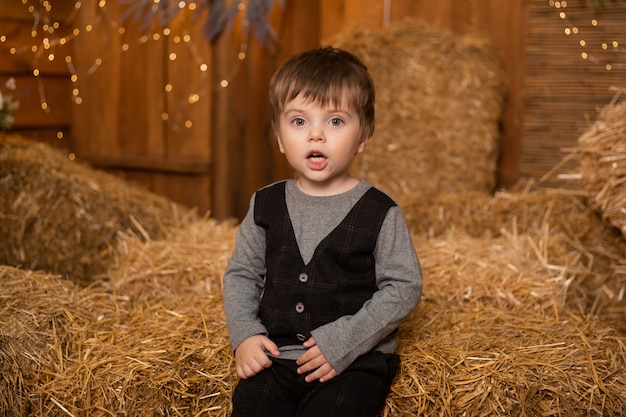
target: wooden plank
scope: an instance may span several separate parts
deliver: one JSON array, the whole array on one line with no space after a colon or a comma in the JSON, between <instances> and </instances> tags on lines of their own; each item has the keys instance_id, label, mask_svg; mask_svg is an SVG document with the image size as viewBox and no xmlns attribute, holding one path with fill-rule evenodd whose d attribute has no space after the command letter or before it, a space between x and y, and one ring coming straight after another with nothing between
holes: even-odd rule
<instances>
[{"instance_id":1,"label":"wooden plank","mask_svg":"<svg viewBox=\"0 0 626 417\"><path fill-rule=\"evenodd\" d=\"M210 211L210 197L208 193L201 193L197 190L202 190L210 188L211 179L210 175L191 176L185 175L167 174L156 172L149 172L129 170L110 170L108 172L121 178L130 183L160 195L166 196L173 201L188 208L196 208L199 215ZM189 193L189 189L197 191L192 194Z\"/></svg>"},{"instance_id":2,"label":"wooden plank","mask_svg":"<svg viewBox=\"0 0 626 417\"><path fill-rule=\"evenodd\" d=\"M161 179L159 186L161 193L184 205L197 208L201 215L211 211L213 169L212 154L212 137L213 79L212 45L207 41L202 32L203 19L186 12L179 15L169 26L170 32L165 39L167 51L165 63L167 82L173 88L165 94L164 111L167 115L164 132L164 157L170 164L175 161L187 165L195 161L201 167L209 167L210 170L191 177L180 175L169 175Z\"/></svg>"},{"instance_id":3,"label":"wooden plank","mask_svg":"<svg viewBox=\"0 0 626 417\"><path fill-rule=\"evenodd\" d=\"M48 9L45 8L43 2L39 2L30 1L25 3L18 0L5 0L0 2L0 17L16 20L20 20L33 23L35 13L39 15L41 20L53 22L65 22L70 21L73 17L75 6L79 1L65 1L44 2L52 6Z\"/></svg>"},{"instance_id":4,"label":"wooden plank","mask_svg":"<svg viewBox=\"0 0 626 417\"><path fill-rule=\"evenodd\" d=\"M37 126L47 128L53 126L68 127L73 123L72 112L74 106L71 97L71 82L66 78L42 76L38 77L20 75L14 77L17 89L12 94L14 99L19 101L19 107L15 112L15 128L33 128ZM0 85L4 85L9 77L2 74L0 78ZM41 107L45 103L46 108Z\"/></svg>"},{"instance_id":5,"label":"wooden plank","mask_svg":"<svg viewBox=\"0 0 626 417\"><path fill-rule=\"evenodd\" d=\"M115 116L118 118L118 141L114 149L109 149L108 153L112 155L165 156L167 151L165 131L165 124L162 118L165 108L166 95L167 57L167 40L161 33L157 32L158 38L150 30L147 34L134 24L126 24L123 36L112 37L110 43L111 53L119 55L119 69L120 73L119 84L112 86L119 88L119 110ZM128 50L123 51L123 44L129 45Z\"/></svg>"},{"instance_id":6,"label":"wooden plank","mask_svg":"<svg viewBox=\"0 0 626 417\"><path fill-rule=\"evenodd\" d=\"M120 92L120 72L121 59L120 48L118 44L111 45L111 40L118 36L117 29L112 25L101 23L94 26L92 31L77 37L71 43L75 65L78 75L77 82L81 104L77 105L74 112L73 132L75 139L73 151L79 155L83 154L94 155L111 150L118 153L119 132ZM98 22L99 10L92 2L83 5L77 17L77 26L81 27L94 22ZM116 17L114 5L109 5L108 9L112 17Z\"/></svg>"},{"instance_id":7,"label":"wooden plank","mask_svg":"<svg viewBox=\"0 0 626 417\"><path fill-rule=\"evenodd\" d=\"M143 37L144 33L134 26L116 26L97 19L100 11L96 3L82 6L80 15L81 25L90 22L100 22L92 31L76 38L74 42L74 54L77 66L82 104L77 107L75 123L78 152L94 156L103 152L110 156L123 155L141 155L160 156L165 155L163 114L165 97L164 69L165 43L161 38L154 40L152 36ZM121 14L119 7L108 5L107 10L108 18L118 22ZM123 27L125 33L119 33Z\"/></svg>"},{"instance_id":8,"label":"wooden plank","mask_svg":"<svg viewBox=\"0 0 626 417\"><path fill-rule=\"evenodd\" d=\"M139 171L196 176L201 175L208 175L211 171L211 166L209 162L205 160L200 159L178 158L162 158L146 156L118 156L96 155L88 155L83 153L80 158L87 161L93 165L104 169L111 170Z\"/></svg>"},{"instance_id":9,"label":"wooden plank","mask_svg":"<svg viewBox=\"0 0 626 417\"><path fill-rule=\"evenodd\" d=\"M61 27L56 30L53 37L46 36L41 30L33 37L32 32L32 22L8 20L0 17L0 38L5 40L0 42L0 72L4 73L25 74L33 74L34 69L43 74L68 75L69 71L65 58L72 53L68 44L62 44L61 39L69 33L69 28ZM49 43L44 43L44 38L50 38ZM46 47L43 45L51 45Z\"/></svg>"},{"instance_id":10,"label":"wooden plank","mask_svg":"<svg viewBox=\"0 0 626 417\"><path fill-rule=\"evenodd\" d=\"M46 143L54 147L67 150L71 147L71 132L68 127L48 127L36 126L32 128L26 127L15 127L10 131L13 133L18 134L23 137L34 141Z\"/></svg>"},{"instance_id":11,"label":"wooden plank","mask_svg":"<svg viewBox=\"0 0 626 417\"><path fill-rule=\"evenodd\" d=\"M168 158L180 159L189 158L211 162L211 132L212 120L211 116L213 85L213 64L211 54L212 47L202 33L203 19L198 19L189 13L181 13L169 26L170 32L165 39L167 50L165 58L166 84L173 87L165 93L164 110L167 115L164 150Z\"/></svg>"},{"instance_id":12,"label":"wooden plank","mask_svg":"<svg viewBox=\"0 0 626 417\"><path fill-rule=\"evenodd\" d=\"M208 214L212 215L211 209L212 203L211 198L212 178L212 174L191 177L176 175L170 175L166 177L161 190L161 194L166 195L173 200L187 207L197 209L198 214L203 215Z\"/></svg>"}]
</instances>

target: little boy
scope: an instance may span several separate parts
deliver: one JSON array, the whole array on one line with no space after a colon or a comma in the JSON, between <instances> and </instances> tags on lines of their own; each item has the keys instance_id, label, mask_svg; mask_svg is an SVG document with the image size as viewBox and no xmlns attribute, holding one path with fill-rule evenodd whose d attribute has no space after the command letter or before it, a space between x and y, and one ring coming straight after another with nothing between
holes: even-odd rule
<instances>
[{"instance_id":1,"label":"little boy","mask_svg":"<svg viewBox=\"0 0 626 417\"><path fill-rule=\"evenodd\" d=\"M270 88L271 121L281 151L297 174L295 179L277 182L259 190L252 196L249 211L238 229L236 246L223 278L225 310L239 381L233 395L233 417L262 416L280 417L307 416L376 416L383 406L399 364L395 351L399 323L416 307L421 295L422 280L420 265L401 210L391 198L368 183L351 176L349 169L356 155L362 152L374 129L374 85L365 65L351 53L331 47L322 47L298 54L287 60L272 77Z\"/></svg>"}]
</instances>

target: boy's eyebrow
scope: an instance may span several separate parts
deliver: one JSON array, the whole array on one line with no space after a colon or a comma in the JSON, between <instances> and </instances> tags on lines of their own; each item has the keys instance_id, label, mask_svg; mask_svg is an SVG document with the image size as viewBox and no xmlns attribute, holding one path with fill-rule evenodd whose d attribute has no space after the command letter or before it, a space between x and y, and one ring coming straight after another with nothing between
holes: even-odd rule
<instances>
[{"instance_id":1,"label":"boy's eyebrow","mask_svg":"<svg viewBox=\"0 0 626 417\"><path fill-rule=\"evenodd\" d=\"M327 110L331 112L353 113L355 112L348 108L342 108L326 106L320 106ZM283 112L291 112L289 111L298 112L302 112L307 111L303 108L297 107L286 108L286 106L283 110Z\"/></svg>"}]
</instances>

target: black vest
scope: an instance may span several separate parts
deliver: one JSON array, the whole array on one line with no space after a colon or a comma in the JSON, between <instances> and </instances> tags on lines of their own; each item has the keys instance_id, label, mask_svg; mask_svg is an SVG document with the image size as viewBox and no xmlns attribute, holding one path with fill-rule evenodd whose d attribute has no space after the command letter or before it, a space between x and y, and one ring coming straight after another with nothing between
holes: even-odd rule
<instances>
[{"instance_id":1,"label":"black vest","mask_svg":"<svg viewBox=\"0 0 626 417\"><path fill-rule=\"evenodd\" d=\"M372 187L361 198L337 227L319 243L309 264L305 265L299 250L285 201L285 182L281 182L258 191L255 198L254 217L255 223L266 230L266 274L259 315L272 340L280 346L291 344L300 344L311 336L311 331L342 316L355 314L377 289L375 271L374 251L382 224L390 207L396 203L385 194Z\"/></svg>"}]
</instances>

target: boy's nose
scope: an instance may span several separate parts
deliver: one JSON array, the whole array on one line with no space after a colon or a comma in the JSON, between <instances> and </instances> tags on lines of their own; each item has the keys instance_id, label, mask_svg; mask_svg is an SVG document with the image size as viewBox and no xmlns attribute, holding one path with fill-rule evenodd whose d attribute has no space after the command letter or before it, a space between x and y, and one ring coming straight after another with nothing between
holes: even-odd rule
<instances>
[{"instance_id":1,"label":"boy's nose","mask_svg":"<svg viewBox=\"0 0 626 417\"><path fill-rule=\"evenodd\" d=\"M325 137L323 131L319 126L313 125L310 130L309 133L309 141L314 142L323 141L321 142L325 141Z\"/></svg>"}]
</instances>

